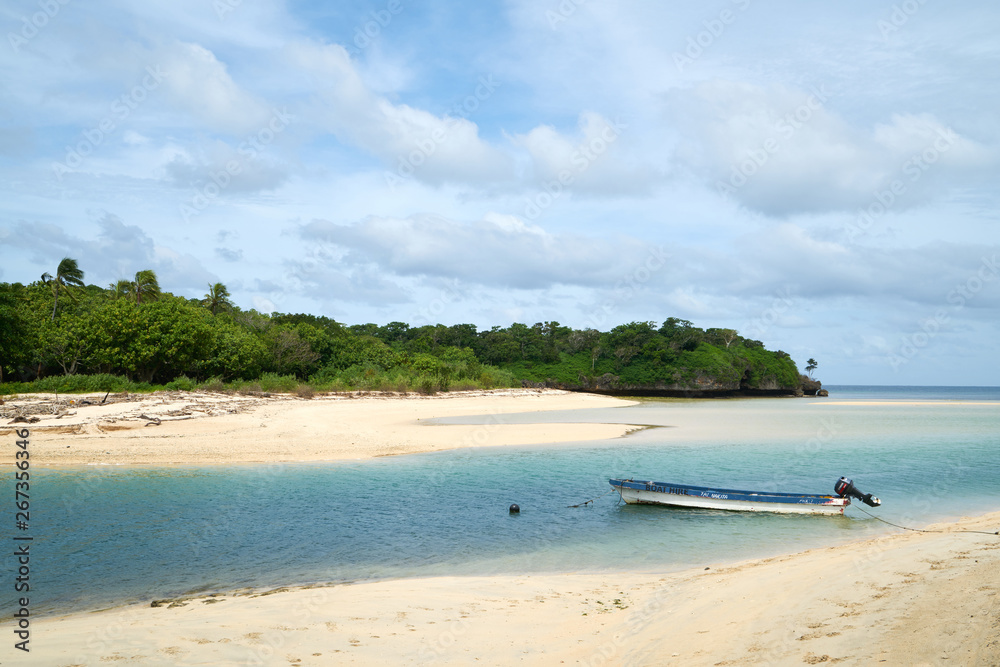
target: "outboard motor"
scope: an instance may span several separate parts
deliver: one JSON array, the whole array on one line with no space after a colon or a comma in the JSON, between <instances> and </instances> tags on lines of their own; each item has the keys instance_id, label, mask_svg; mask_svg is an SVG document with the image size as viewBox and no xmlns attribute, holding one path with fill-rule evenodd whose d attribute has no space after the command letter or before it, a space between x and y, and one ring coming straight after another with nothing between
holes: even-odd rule
<instances>
[{"instance_id":1,"label":"outboard motor","mask_svg":"<svg viewBox=\"0 0 1000 667\"><path fill-rule=\"evenodd\" d=\"M872 507L876 507L881 504L879 499L871 494L863 494L856 488L851 480L841 476L835 486L835 492L840 496L847 496L855 498Z\"/></svg>"}]
</instances>

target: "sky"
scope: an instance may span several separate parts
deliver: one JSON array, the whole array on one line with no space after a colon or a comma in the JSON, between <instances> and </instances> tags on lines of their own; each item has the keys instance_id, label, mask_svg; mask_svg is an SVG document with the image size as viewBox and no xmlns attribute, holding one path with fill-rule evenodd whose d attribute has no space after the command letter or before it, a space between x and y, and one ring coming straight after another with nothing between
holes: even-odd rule
<instances>
[{"instance_id":1,"label":"sky","mask_svg":"<svg viewBox=\"0 0 1000 667\"><path fill-rule=\"evenodd\" d=\"M722 0L711 2L575 0L452 1L92 0L0 0L0 282L30 283L67 256L77 259L88 283L104 286L153 268L164 291L200 299L210 283L223 282L243 310L324 315L345 323L474 324L481 328L547 321L604 331L623 323L681 317L701 327L726 327L790 354L802 369L811 357L824 384L999 385L1000 171L1000 8L995 2Z\"/></svg>"}]
</instances>

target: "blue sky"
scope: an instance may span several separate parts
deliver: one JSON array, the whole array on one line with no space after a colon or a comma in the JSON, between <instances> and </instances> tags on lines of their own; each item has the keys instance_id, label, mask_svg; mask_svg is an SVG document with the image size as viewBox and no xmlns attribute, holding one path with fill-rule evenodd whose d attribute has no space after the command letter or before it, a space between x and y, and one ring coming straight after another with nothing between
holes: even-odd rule
<instances>
[{"instance_id":1,"label":"blue sky","mask_svg":"<svg viewBox=\"0 0 1000 667\"><path fill-rule=\"evenodd\" d=\"M997 229L1000 143L1000 9L988 2L616 2L593 0L482 2L356 2L5 0L0 3L0 282L31 282L67 255L78 259L88 282L105 285L151 267L171 293L200 298L216 280L227 284L241 308L326 315L343 322L473 323L482 328L547 320L605 330L622 322L683 317L702 327L728 327L790 353L801 367L813 356L826 384L999 384L1000 234Z\"/></svg>"}]
</instances>

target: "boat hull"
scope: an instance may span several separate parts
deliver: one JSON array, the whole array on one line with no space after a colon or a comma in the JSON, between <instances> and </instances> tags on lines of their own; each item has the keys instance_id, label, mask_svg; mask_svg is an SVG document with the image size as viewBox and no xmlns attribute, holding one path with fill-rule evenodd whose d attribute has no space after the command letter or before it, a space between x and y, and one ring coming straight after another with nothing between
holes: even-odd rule
<instances>
[{"instance_id":1,"label":"boat hull","mask_svg":"<svg viewBox=\"0 0 1000 667\"><path fill-rule=\"evenodd\" d=\"M835 515L843 514L844 510L850 503L849 498L830 495L778 493L759 492L679 485L660 482L610 479L609 483L620 495L623 501L629 504L652 504L678 507L753 512L766 512L792 514L812 514Z\"/></svg>"}]
</instances>

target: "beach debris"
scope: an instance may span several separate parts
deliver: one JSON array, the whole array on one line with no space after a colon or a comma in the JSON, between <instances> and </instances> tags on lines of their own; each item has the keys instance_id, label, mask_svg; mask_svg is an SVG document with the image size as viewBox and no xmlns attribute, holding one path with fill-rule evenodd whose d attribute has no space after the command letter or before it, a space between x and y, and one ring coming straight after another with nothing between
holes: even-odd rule
<instances>
[{"instance_id":1,"label":"beach debris","mask_svg":"<svg viewBox=\"0 0 1000 667\"><path fill-rule=\"evenodd\" d=\"M7 397L6 404L0 406L0 424L6 425L10 419L21 418L9 424L30 424L68 417L74 422L79 421L95 425L98 431L120 430L146 426L158 426L165 422L195 419L220 415L245 413L262 404L264 400L258 397L209 395L201 392L154 392L150 394L108 393L102 399L100 394L69 399L64 394L55 399L51 393L28 396ZM116 409L100 411L98 406L107 407L114 405ZM163 404L163 397L171 399ZM12 398L18 399L16 406Z\"/></svg>"},{"instance_id":2,"label":"beach debris","mask_svg":"<svg viewBox=\"0 0 1000 667\"><path fill-rule=\"evenodd\" d=\"M290 591L291 589L287 587L281 587L269 590L250 595L251 598L266 596L279 593L284 593Z\"/></svg>"},{"instance_id":3,"label":"beach debris","mask_svg":"<svg viewBox=\"0 0 1000 667\"><path fill-rule=\"evenodd\" d=\"M36 423L40 421L40 418L33 416L28 417L20 416L16 416L7 424L22 423Z\"/></svg>"},{"instance_id":4,"label":"beach debris","mask_svg":"<svg viewBox=\"0 0 1000 667\"><path fill-rule=\"evenodd\" d=\"M155 608L162 607L173 608L184 607L190 602L194 600L194 598L189 596L190 597L182 597L154 600L150 603L150 607Z\"/></svg>"}]
</instances>

